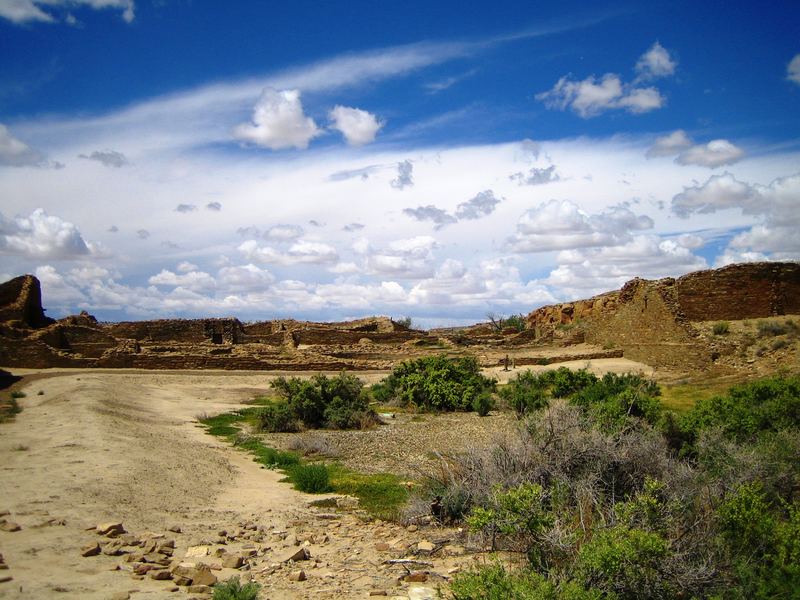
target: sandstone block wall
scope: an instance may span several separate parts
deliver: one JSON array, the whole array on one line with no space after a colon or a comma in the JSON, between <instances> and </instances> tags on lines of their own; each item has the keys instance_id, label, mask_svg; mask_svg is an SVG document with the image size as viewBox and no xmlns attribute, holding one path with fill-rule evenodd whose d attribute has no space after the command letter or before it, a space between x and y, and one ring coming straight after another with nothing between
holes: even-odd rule
<instances>
[{"instance_id":1,"label":"sandstone block wall","mask_svg":"<svg viewBox=\"0 0 800 600\"><path fill-rule=\"evenodd\" d=\"M0 284L0 322L13 321L18 321L29 327L35 328L45 326L53 322L53 320L45 316L41 301L41 291L38 279L30 275L24 275Z\"/></svg>"},{"instance_id":2,"label":"sandstone block wall","mask_svg":"<svg viewBox=\"0 0 800 600\"><path fill-rule=\"evenodd\" d=\"M676 295L679 307L687 319L694 321L725 320L759 318L779 315L800 313L800 263L752 263L733 265L715 270L700 271L686 275L676 280Z\"/></svg>"}]
</instances>

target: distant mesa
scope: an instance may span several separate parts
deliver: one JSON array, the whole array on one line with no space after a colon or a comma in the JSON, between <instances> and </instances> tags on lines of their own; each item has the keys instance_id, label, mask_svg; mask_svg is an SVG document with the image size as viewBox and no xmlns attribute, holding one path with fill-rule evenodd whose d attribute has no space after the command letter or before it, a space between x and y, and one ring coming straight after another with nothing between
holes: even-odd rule
<instances>
[{"instance_id":1,"label":"distant mesa","mask_svg":"<svg viewBox=\"0 0 800 600\"><path fill-rule=\"evenodd\" d=\"M800 263L761 263L740 264L652 281L636 278L617 290L586 299L538 308L527 315L525 331L495 329L491 324L423 331L410 329L388 317L370 317L346 322L320 323L280 319L245 324L235 318L175 319L102 323L86 312L56 321L44 315L39 280L28 274L0 284L0 366L36 368L61 367L90 367L162 369L298 370L321 371L387 369L404 360L432 353L475 354L483 366L497 366L511 352L517 366L562 360L593 360L599 358L624 357L663 370L691 370L711 368L722 357L735 355L735 344L703 334L702 322L725 320L758 319L787 315L800 315ZM736 361L726 362L733 369Z\"/></svg>"}]
</instances>

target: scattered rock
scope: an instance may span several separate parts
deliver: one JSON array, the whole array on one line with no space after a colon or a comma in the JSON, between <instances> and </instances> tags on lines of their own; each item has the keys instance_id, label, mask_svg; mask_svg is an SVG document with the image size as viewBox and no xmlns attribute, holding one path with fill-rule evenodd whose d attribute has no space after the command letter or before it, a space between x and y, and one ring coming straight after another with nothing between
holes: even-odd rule
<instances>
[{"instance_id":1,"label":"scattered rock","mask_svg":"<svg viewBox=\"0 0 800 600\"><path fill-rule=\"evenodd\" d=\"M412 533L418 531L418 529L417 525L412 524L407 527L407 531Z\"/></svg>"},{"instance_id":2,"label":"scattered rock","mask_svg":"<svg viewBox=\"0 0 800 600\"><path fill-rule=\"evenodd\" d=\"M181 533L182 531L181 527L178 525L173 525L168 528L168 531L176 533Z\"/></svg>"},{"instance_id":3,"label":"scattered rock","mask_svg":"<svg viewBox=\"0 0 800 600\"><path fill-rule=\"evenodd\" d=\"M389 544L385 542L379 542L375 544L375 549L380 552L384 552L390 550L391 548L390 544Z\"/></svg>"},{"instance_id":4,"label":"scattered rock","mask_svg":"<svg viewBox=\"0 0 800 600\"><path fill-rule=\"evenodd\" d=\"M197 546L192 546L187 549L186 556L188 558L195 558L204 557L209 554L209 547L205 545L201 545Z\"/></svg>"},{"instance_id":5,"label":"scattered rock","mask_svg":"<svg viewBox=\"0 0 800 600\"><path fill-rule=\"evenodd\" d=\"M213 592L213 587L206 585L195 584L187 587L187 591L190 593L209 594Z\"/></svg>"},{"instance_id":6,"label":"scattered rock","mask_svg":"<svg viewBox=\"0 0 800 600\"><path fill-rule=\"evenodd\" d=\"M379 589L369 590L369 596L387 596L388 594L387 590Z\"/></svg>"},{"instance_id":7,"label":"scattered rock","mask_svg":"<svg viewBox=\"0 0 800 600\"><path fill-rule=\"evenodd\" d=\"M421 572L413 572L403 577L403 580L407 582L414 582L423 583L427 581L428 577L427 573Z\"/></svg>"},{"instance_id":8,"label":"scattered rock","mask_svg":"<svg viewBox=\"0 0 800 600\"><path fill-rule=\"evenodd\" d=\"M217 577L213 574L208 566L200 564L196 567L191 577L193 585L212 586L217 582Z\"/></svg>"},{"instance_id":9,"label":"scattered rock","mask_svg":"<svg viewBox=\"0 0 800 600\"><path fill-rule=\"evenodd\" d=\"M444 554L448 556L460 556L464 555L466 551L463 546L453 545L446 545L443 549Z\"/></svg>"},{"instance_id":10,"label":"scattered rock","mask_svg":"<svg viewBox=\"0 0 800 600\"><path fill-rule=\"evenodd\" d=\"M98 534L107 536L108 537L115 537L122 534L127 532L121 522L105 522L97 525L96 530Z\"/></svg>"},{"instance_id":11,"label":"scattered rock","mask_svg":"<svg viewBox=\"0 0 800 600\"><path fill-rule=\"evenodd\" d=\"M149 578L156 580L168 580L172 579L171 573L167 570L157 570L153 569L149 571Z\"/></svg>"},{"instance_id":12,"label":"scattered rock","mask_svg":"<svg viewBox=\"0 0 800 600\"><path fill-rule=\"evenodd\" d=\"M91 557L100 554L101 549L98 543L94 543L84 547L81 551L81 557Z\"/></svg>"},{"instance_id":13,"label":"scattered rock","mask_svg":"<svg viewBox=\"0 0 800 600\"><path fill-rule=\"evenodd\" d=\"M21 526L14 522L8 521L4 519L0 519L0 530L7 532L15 532L21 530Z\"/></svg>"},{"instance_id":14,"label":"scattered rock","mask_svg":"<svg viewBox=\"0 0 800 600\"><path fill-rule=\"evenodd\" d=\"M243 565L244 561L243 557L236 555L226 555L222 561L222 567L226 568L239 569Z\"/></svg>"},{"instance_id":15,"label":"scattered rock","mask_svg":"<svg viewBox=\"0 0 800 600\"><path fill-rule=\"evenodd\" d=\"M409 600L434 600L438 597L436 591L430 588L415 586L409 588L408 592L408 596Z\"/></svg>"},{"instance_id":16,"label":"scattered rock","mask_svg":"<svg viewBox=\"0 0 800 600\"><path fill-rule=\"evenodd\" d=\"M298 571L293 571L289 576L289 580L299 582L306 581L307 578L305 573L302 569Z\"/></svg>"},{"instance_id":17,"label":"scattered rock","mask_svg":"<svg viewBox=\"0 0 800 600\"><path fill-rule=\"evenodd\" d=\"M0 576L0 583L5 583L13 580L13 577L11 576L5 575L7 576Z\"/></svg>"},{"instance_id":18,"label":"scattered rock","mask_svg":"<svg viewBox=\"0 0 800 600\"><path fill-rule=\"evenodd\" d=\"M421 552L431 553L435 549L435 545L429 541L425 540L421 540L417 545L417 550Z\"/></svg>"},{"instance_id":19,"label":"scattered rock","mask_svg":"<svg viewBox=\"0 0 800 600\"><path fill-rule=\"evenodd\" d=\"M310 559L311 555L310 551L307 548L303 547L297 550L292 550L281 559L280 562L285 563L291 561L302 561Z\"/></svg>"}]
</instances>

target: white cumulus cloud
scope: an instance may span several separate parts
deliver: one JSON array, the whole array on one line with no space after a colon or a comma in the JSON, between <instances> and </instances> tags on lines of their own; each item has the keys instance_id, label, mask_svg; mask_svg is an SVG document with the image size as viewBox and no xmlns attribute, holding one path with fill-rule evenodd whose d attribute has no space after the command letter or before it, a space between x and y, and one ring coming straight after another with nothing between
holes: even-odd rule
<instances>
[{"instance_id":1,"label":"white cumulus cloud","mask_svg":"<svg viewBox=\"0 0 800 600\"><path fill-rule=\"evenodd\" d=\"M299 90L277 90L273 88L265 88L254 108L252 122L238 125L234 130L234 137L239 140L274 150L290 148L306 149L311 140L322 133L312 118L305 115L301 101Z\"/></svg>"},{"instance_id":2,"label":"white cumulus cloud","mask_svg":"<svg viewBox=\"0 0 800 600\"><path fill-rule=\"evenodd\" d=\"M623 83L617 74L608 73L599 79L593 75L577 82L568 76L563 77L548 91L537 94L535 98L545 103L548 108L563 110L570 109L583 118L591 118L611 109L622 109L634 114L640 114L661 108L667 101L655 87L640 88Z\"/></svg>"},{"instance_id":3,"label":"white cumulus cloud","mask_svg":"<svg viewBox=\"0 0 800 600\"><path fill-rule=\"evenodd\" d=\"M695 145L679 154L675 162L682 165L695 165L715 168L720 166L733 164L741 159L745 154L744 150L725 139L717 139L704 144Z\"/></svg>"},{"instance_id":4,"label":"white cumulus cloud","mask_svg":"<svg viewBox=\"0 0 800 600\"><path fill-rule=\"evenodd\" d=\"M514 252L529 253L578 248L612 246L623 244L630 240L632 231L651 229L654 223L651 218L645 215L637 215L627 208L619 206L613 207L602 213L590 216L569 200L551 200L523 213L518 222L516 234L508 240L508 246Z\"/></svg>"},{"instance_id":5,"label":"white cumulus cloud","mask_svg":"<svg viewBox=\"0 0 800 600\"><path fill-rule=\"evenodd\" d=\"M373 142L379 130L383 127L384 123L378 120L376 116L366 111L359 109L337 105L329 112L329 117L333 123L332 128L341 132L349 144L353 146L360 146Z\"/></svg>"},{"instance_id":6,"label":"white cumulus cloud","mask_svg":"<svg viewBox=\"0 0 800 600\"><path fill-rule=\"evenodd\" d=\"M657 41L656 41L650 49L641 56L637 62L635 69L640 79L653 79L673 75L677 66L677 62L672 58L667 50Z\"/></svg>"},{"instance_id":7,"label":"white cumulus cloud","mask_svg":"<svg viewBox=\"0 0 800 600\"><path fill-rule=\"evenodd\" d=\"M0 214L0 253L15 254L38 259L73 259L98 253L98 248L85 240L76 226L56 216L49 215L42 209L36 209L27 217L19 216L8 222Z\"/></svg>"},{"instance_id":8,"label":"white cumulus cloud","mask_svg":"<svg viewBox=\"0 0 800 600\"><path fill-rule=\"evenodd\" d=\"M256 240L247 240L237 248L247 259L256 263L267 264L275 264L287 266L302 264L329 264L336 263L339 257L334 247L324 243L301 240L294 243L285 251L278 250L269 246L260 246Z\"/></svg>"}]
</instances>

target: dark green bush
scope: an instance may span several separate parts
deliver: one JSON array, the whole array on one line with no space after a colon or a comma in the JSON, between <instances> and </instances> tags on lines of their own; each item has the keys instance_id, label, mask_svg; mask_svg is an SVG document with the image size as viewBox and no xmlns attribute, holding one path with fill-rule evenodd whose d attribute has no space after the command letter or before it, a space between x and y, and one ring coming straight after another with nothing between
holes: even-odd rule
<instances>
[{"instance_id":1,"label":"dark green bush","mask_svg":"<svg viewBox=\"0 0 800 600\"><path fill-rule=\"evenodd\" d=\"M224 582L220 582L214 585L213 590L213 600L257 600L260 585L255 582L249 582L243 585L241 584L238 576L234 576Z\"/></svg>"},{"instance_id":2,"label":"dark green bush","mask_svg":"<svg viewBox=\"0 0 800 600\"><path fill-rule=\"evenodd\" d=\"M690 440L696 440L703 431L719 427L726 437L738 442L753 441L758 434L767 431L775 431L787 428L800 428L800 376L791 377L772 377L732 387L726 395L698 401L692 409L682 417L681 426Z\"/></svg>"},{"instance_id":3,"label":"dark green bush","mask_svg":"<svg viewBox=\"0 0 800 600\"><path fill-rule=\"evenodd\" d=\"M339 429L356 428L378 420L369 406L369 400L362 383L356 376L343 372L337 376L330 378L324 375L316 375L307 380L294 377L290 378L279 377L271 384L282 400L261 410L259 421L262 430L277 432L286 431L297 431L300 426L308 428L318 428L325 427Z\"/></svg>"},{"instance_id":4,"label":"dark green bush","mask_svg":"<svg viewBox=\"0 0 800 600\"><path fill-rule=\"evenodd\" d=\"M454 600L599 600L604 596L598 591L586 590L576 582L568 581L558 585L535 572L526 569L516 570L508 570L499 564L493 564L456 575L451 584L451 595Z\"/></svg>"},{"instance_id":5,"label":"dark green bush","mask_svg":"<svg viewBox=\"0 0 800 600\"><path fill-rule=\"evenodd\" d=\"M490 392L484 391L476 396L473 402L473 410L478 413L479 416L487 416L494 406L494 401Z\"/></svg>"},{"instance_id":6,"label":"dark green bush","mask_svg":"<svg viewBox=\"0 0 800 600\"><path fill-rule=\"evenodd\" d=\"M299 424L295 415L286 402L279 402L261 408L257 414L259 429L263 431L284 433L285 432L294 432L299 431Z\"/></svg>"},{"instance_id":7,"label":"dark green bush","mask_svg":"<svg viewBox=\"0 0 800 600\"><path fill-rule=\"evenodd\" d=\"M539 376L529 370L518 374L516 378L498 390L499 395L516 414L519 418L547 406L549 400L546 389Z\"/></svg>"},{"instance_id":8,"label":"dark green bush","mask_svg":"<svg viewBox=\"0 0 800 600\"><path fill-rule=\"evenodd\" d=\"M328 468L325 464L301 464L292 468L289 473L289 477L296 489L308 493L323 493L331 491L330 478Z\"/></svg>"},{"instance_id":9,"label":"dark green bush","mask_svg":"<svg viewBox=\"0 0 800 600\"><path fill-rule=\"evenodd\" d=\"M19 399L24 398L26 397L26 393L22 391L18 390L14 390L16 391L12 391L10 395L12 399Z\"/></svg>"},{"instance_id":10,"label":"dark green bush","mask_svg":"<svg viewBox=\"0 0 800 600\"><path fill-rule=\"evenodd\" d=\"M380 398L397 402L403 406L411 405L422 411L437 411L472 410L476 398L483 393L492 393L495 388L495 381L482 376L476 359L472 357L450 359L443 355L437 355L404 362L397 366L378 388L373 387L373 395Z\"/></svg>"}]
</instances>

